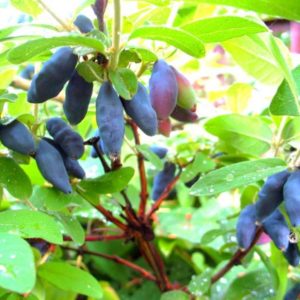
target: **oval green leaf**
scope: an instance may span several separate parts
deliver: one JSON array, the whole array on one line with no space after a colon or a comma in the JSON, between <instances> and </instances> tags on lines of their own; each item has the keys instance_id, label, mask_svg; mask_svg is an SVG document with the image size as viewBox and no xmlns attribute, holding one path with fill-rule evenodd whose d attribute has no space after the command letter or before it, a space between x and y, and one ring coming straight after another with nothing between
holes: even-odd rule
<instances>
[{"instance_id":1,"label":"oval green leaf","mask_svg":"<svg viewBox=\"0 0 300 300\"><path fill-rule=\"evenodd\" d=\"M119 95L123 98L127 100L131 100L134 95L136 94L138 86L138 83L137 78L134 72L129 69L123 68L119 68L116 70L110 70L109 73L109 77L112 82L115 89Z\"/></svg>"},{"instance_id":2,"label":"oval green leaf","mask_svg":"<svg viewBox=\"0 0 300 300\"><path fill-rule=\"evenodd\" d=\"M51 243L57 244L61 244L63 241L59 226L58 225L53 218L46 214L37 211L21 210L16 210L14 211L6 211L0 213L0 233L8 233L18 235L24 238L40 238L45 240Z\"/></svg>"},{"instance_id":3,"label":"oval green leaf","mask_svg":"<svg viewBox=\"0 0 300 300\"><path fill-rule=\"evenodd\" d=\"M161 300L189 300L190 298L187 293L183 292L184 291L180 291L176 290L178 291L170 291L163 294L162 295L160 299Z\"/></svg>"},{"instance_id":4,"label":"oval green leaf","mask_svg":"<svg viewBox=\"0 0 300 300\"><path fill-rule=\"evenodd\" d=\"M270 274L263 269L259 269L261 270L256 270L242 275L234 279L224 295L224 299L229 300L244 299L274 299L274 286L273 286ZM255 297L253 298L253 294Z\"/></svg>"},{"instance_id":5,"label":"oval green leaf","mask_svg":"<svg viewBox=\"0 0 300 300\"><path fill-rule=\"evenodd\" d=\"M250 19L237 16L220 16L197 20L184 25L180 28L194 35L199 38L206 43L213 43L220 42L245 35L262 32L268 31L268 28L262 23L257 20Z\"/></svg>"},{"instance_id":6,"label":"oval green leaf","mask_svg":"<svg viewBox=\"0 0 300 300\"><path fill-rule=\"evenodd\" d=\"M75 216L68 215L64 213L60 212L58 212L54 214L58 221L60 222L64 229L65 233L71 237L73 241L79 245L83 244L85 240L85 232L82 227L80 223Z\"/></svg>"},{"instance_id":7,"label":"oval green leaf","mask_svg":"<svg viewBox=\"0 0 300 300\"><path fill-rule=\"evenodd\" d=\"M63 262L49 262L42 265L38 270L38 275L50 283L59 288L66 291L70 291L81 294L89 296L95 298L102 298L102 291L101 287L95 278L90 274L80 269Z\"/></svg>"},{"instance_id":8,"label":"oval green leaf","mask_svg":"<svg viewBox=\"0 0 300 300\"><path fill-rule=\"evenodd\" d=\"M251 161L242 162L238 163L215 170L202 177L192 186L191 190L191 194L194 195L201 196L218 194L241 186L245 186L263 179L271 175L279 172L287 168L285 162L279 159L270 158L268 159L262 159Z\"/></svg>"},{"instance_id":9,"label":"oval green leaf","mask_svg":"<svg viewBox=\"0 0 300 300\"><path fill-rule=\"evenodd\" d=\"M19 293L27 293L31 291L35 284L36 274L35 266L34 261L34 257L31 249L28 243L19 237L12 235L8 234L0 233L0 287Z\"/></svg>"},{"instance_id":10,"label":"oval green leaf","mask_svg":"<svg viewBox=\"0 0 300 300\"><path fill-rule=\"evenodd\" d=\"M207 132L214 135L218 137L223 141L243 153L254 155L259 155L264 153L269 150L272 142L272 132L268 125L261 120L257 117L252 117L235 114L224 115L218 116L207 121L204 126Z\"/></svg>"},{"instance_id":11,"label":"oval green leaf","mask_svg":"<svg viewBox=\"0 0 300 300\"><path fill-rule=\"evenodd\" d=\"M31 196L32 190L32 186L30 180L26 174L14 160L10 158L4 157L0 157L0 184L14 197L21 199L25 199Z\"/></svg>"},{"instance_id":12,"label":"oval green leaf","mask_svg":"<svg viewBox=\"0 0 300 300\"><path fill-rule=\"evenodd\" d=\"M236 62L238 64L249 74L255 78L263 83L272 85L279 84L282 80L284 76L282 67L278 65L277 59L273 55L271 50L268 44L269 34L253 34L251 35L243 36L232 39L222 42L222 44L227 52L228 51Z\"/></svg>"},{"instance_id":13,"label":"oval green leaf","mask_svg":"<svg viewBox=\"0 0 300 300\"><path fill-rule=\"evenodd\" d=\"M296 98L287 80L288 79L284 79L277 90L277 91L272 100L270 107L270 112L275 115L281 115L300 116L299 106L300 88L300 66L298 66L292 70L292 75L294 79L296 85L297 93L298 97Z\"/></svg>"},{"instance_id":14,"label":"oval green leaf","mask_svg":"<svg viewBox=\"0 0 300 300\"><path fill-rule=\"evenodd\" d=\"M130 167L125 167L118 170L107 173L97 178L91 179L83 180L78 184L79 188L98 194L116 193L122 191L128 184L134 174L134 169Z\"/></svg>"},{"instance_id":15,"label":"oval green leaf","mask_svg":"<svg viewBox=\"0 0 300 300\"><path fill-rule=\"evenodd\" d=\"M198 58L205 56L205 48L202 41L197 37L192 34L181 29L162 26L144 26L146 27L141 27L134 30L130 36L129 39L141 38L165 42L170 45L175 47L192 56Z\"/></svg>"},{"instance_id":16,"label":"oval green leaf","mask_svg":"<svg viewBox=\"0 0 300 300\"><path fill-rule=\"evenodd\" d=\"M7 57L10 62L15 64L19 64L28 60L44 52L57 47L64 46L83 46L92 48L100 52L100 53L104 53L104 46L102 42L96 39L91 38L82 36L73 35L66 35L68 36L63 36L46 38L42 38L29 41L14 48L9 52Z\"/></svg>"},{"instance_id":17,"label":"oval green leaf","mask_svg":"<svg viewBox=\"0 0 300 300\"><path fill-rule=\"evenodd\" d=\"M35 186L32 195L29 200L34 204L34 206L40 209L45 209L45 208L49 210L54 211L60 210L68 206L78 206L82 205L83 200L81 196L75 193L66 194L54 188L45 187L41 186Z\"/></svg>"},{"instance_id":18,"label":"oval green leaf","mask_svg":"<svg viewBox=\"0 0 300 300\"><path fill-rule=\"evenodd\" d=\"M191 2L196 4L203 3L218 4L220 5L231 6L247 10L249 10L269 15L276 16L280 16L287 19L294 20L300 20L300 2L293 0L265 0L261 1L245 0L240 1L234 0L195 0Z\"/></svg>"},{"instance_id":19,"label":"oval green leaf","mask_svg":"<svg viewBox=\"0 0 300 300\"><path fill-rule=\"evenodd\" d=\"M142 145L136 146L137 149L144 157L146 159L159 171L161 171L163 168L163 161L154 153L150 150L149 146L144 144L145 145Z\"/></svg>"}]
</instances>

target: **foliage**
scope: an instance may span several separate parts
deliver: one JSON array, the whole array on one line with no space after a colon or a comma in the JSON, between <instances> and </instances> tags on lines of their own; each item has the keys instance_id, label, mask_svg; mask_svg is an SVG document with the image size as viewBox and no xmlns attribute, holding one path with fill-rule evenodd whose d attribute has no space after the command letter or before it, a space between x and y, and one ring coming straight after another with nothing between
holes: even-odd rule
<instances>
[{"instance_id":1,"label":"foliage","mask_svg":"<svg viewBox=\"0 0 300 300\"><path fill-rule=\"evenodd\" d=\"M12 0L0 7L0 12L18 12L19 18L11 25L0 29L0 299L132 300L137 299L161 300L210 299L282 299L287 291L291 294L299 294L299 251L297 246L300 220L298 187L300 147L298 130L300 110L299 68L285 38L290 32L279 33L268 28L280 21L285 24L300 20L300 3L294 0L266 0L260 3L250 0L204 0L84 1L78 6L72 2L72 19L53 9L45 0ZM280 174L289 174L280 181Z\"/></svg>"}]
</instances>

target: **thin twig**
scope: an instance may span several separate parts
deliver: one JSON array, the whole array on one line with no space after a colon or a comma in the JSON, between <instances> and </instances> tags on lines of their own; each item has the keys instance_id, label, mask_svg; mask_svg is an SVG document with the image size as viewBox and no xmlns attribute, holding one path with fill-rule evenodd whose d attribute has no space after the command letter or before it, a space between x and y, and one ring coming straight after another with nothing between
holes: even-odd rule
<instances>
[{"instance_id":1,"label":"thin twig","mask_svg":"<svg viewBox=\"0 0 300 300\"><path fill-rule=\"evenodd\" d=\"M85 241L87 242L100 241L106 241L117 240L126 238L126 234L122 233L124 234L114 235L89 235L85 237ZM72 241L72 238L68 236L64 236L64 241Z\"/></svg>"},{"instance_id":2,"label":"thin twig","mask_svg":"<svg viewBox=\"0 0 300 300\"><path fill-rule=\"evenodd\" d=\"M288 119L288 117L286 116L284 116L281 121L279 126L278 131L275 137L274 146L274 156L275 158L278 154L280 149L282 137L283 131L287 123Z\"/></svg>"},{"instance_id":3,"label":"thin twig","mask_svg":"<svg viewBox=\"0 0 300 300\"><path fill-rule=\"evenodd\" d=\"M158 260L157 254L153 249L153 245L149 242L145 241L141 235L137 233L136 237L137 243L141 252L145 259L154 271L156 275L157 279L157 284L161 291L165 291L171 289L171 285L165 273L163 263L161 260Z\"/></svg>"},{"instance_id":4,"label":"thin twig","mask_svg":"<svg viewBox=\"0 0 300 300\"><path fill-rule=\"evenodd\" d=\"M147 184L147 180L145 168L144 159L143 155L140 153L137 154L138 165L140 184L141 189L140 196L140 203L139 208L138 215L143 218L145 214L145 211L148 197ZM138 146L141 144L137 126L132 120L127 120L127 122L131 127L134 135L135 145Z\"/></svg>"},{"instance_id":5,"label":"thin twig","mask_svg":"<svg viewBox=\"0 0 300 300\"><path fill-rule=\"evenodd\" d=\"M216 282L220 279L235 266L235 265L240 264L241 260L247 255L256 243L258 240L263 231L262 227L258 227L256 231L255 237L250 246L245 250L244 251L240 249L236 252L227 264L217 273L211 278L211 282L212 284Z\"/></svg>"},{"instance_id":6,"label":"thin twig","mask_svg":"<svg viewBox=\"0 0 300 300\"><path fill-rule=\"evenodd\" d=\"M121 0L113 0L114 6L113 30L113 39L112 48L113 52L111 57L110 66L113 71L117 68L118 64L120 49L120 41L122 25L121 8Z\"/></svg>"},{"instance_id":7,"label":"thin twig","mask_svg":"<svg viewBox=\"0 0 300 300\"><path fill-rule=\"evenodd\" d=\"M72 247L64 246L60 246L64 249L79 252L82 254L86 254L95 256L114 261L115 262L122 265L126 266L139 273L144 278L155 282L156 280L155 276L145 269L129 261L119 257L115 255L110 255L96 252L84 249L77 249Z\"/></svg>"},{"instance_id":8,"label":"thin twig","mask_svg":"<svg viewBox=\"0 0 300 300\"><path fill-rule=\"evenodd\" d=\"M107 210L101 205L100 204L96 206L93 206L101 213L105 216L107 220L113 223L120 228L125 231L127 231L127 226L119 220L113 216L111 212Z\"/></svg>"},{"instance_id":9,"label":"thin twig","mask_svg":"<svg viewBox=\"0 0 300 300\"><path fill-rule=\"evenodd\" d=\"M70 31L70 28L66 22L65 24L65 21L58 16L57 15L43 0L37 0L37 1L44 9L46 11L62 26L65 30Z\"/></svg>"}]
</instances>

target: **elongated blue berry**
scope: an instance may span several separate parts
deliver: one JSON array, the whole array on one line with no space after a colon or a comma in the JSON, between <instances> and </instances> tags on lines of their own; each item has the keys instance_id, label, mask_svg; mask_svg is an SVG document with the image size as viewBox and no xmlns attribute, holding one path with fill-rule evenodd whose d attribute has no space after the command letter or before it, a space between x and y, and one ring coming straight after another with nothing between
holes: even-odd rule
<instances>
[{"instance_id":1,"label":"elongated blue berry","mask_svg":"<svg viewBox=\"0 0 300 300\"><path fill-rule=\"evenodd\" d=\"M290 176L286 182L284 186L283 193L284 200L286 211L292 225L292 226L296 227L300 225L300 170L298 170L293 173Z\"/></svg>"},{"instance_id":2,"label":"elongated blue berry","mask_svg":"<svg viewBox=\"0 0 300 300\"><path fill-rule=\"evenodd\" d=\"M85 176L85 172L77 160L70 158L59 145L55 143L55 141L49 138L42 138L49 143L57 149L61 155L66 169L68 174L76 178L83 179Z\"/></svg>"},{"instance_id":3,"label":"elongated blue berry","mask_svg":"<svg viewBox=\"0 0 300 300\"><path fill-rule=\"evenodd\" d=\"M150 150L154 153L161 159L162 159L167 155L168 151L168 149L167 148L155 145L151 145L150 148Z\"/></svg>"},{"instance_id":4,"label":"elongated blue berry","mask_svg":"<svg viewBox=\"0 0 300 300\"><path fill-rule=\"evenodd\" d=\"M162 171L161 171L155 176L153 181L152 198L155 202L161 196L165 189L171 182L174 178L175 176L176 168L175 164L174 164L170 162L166 162Z\"/></svg>"},{"instance_id":5,"label":"elongated blue berry","mask_svg":"<svg viewBox=\"0 0 300 300\"><path fill-rule=\"evenodd\" d=\"M41 103L58 95L63 88L65 84L71 77L73 73L78 60L78 57L75 55L70 47L62 47L54 53L50 59L44 64L39 73L34 76L31 83L27 96L29 102L34 103Z\"/></svg>"},{"instance_id":6,"label":"elongated blue berry","mask_svg":"<svg viewBox=\"0 0 300 300\"><path fill-rule=\"evenodd\" d=\"M236 228L236 232L238 244L240 248L245 250L246 249L250 246L254 239L256 231L256 216L255 209L254 205L248 205L242 210L238 219L237 225Z\"/></svg>"},{"instance_id":7,"label":"elongated blue berry","mask_svg":"<svg viewBox=\"0 0 300 300\"><path fill-rule=\"evenodd\" d=\"M300 296L300 283L296 283L293 287L288 290L284 297L284 300L295 300L299 299L298 296Z\"/></svg>"},{"instance_id":8,"label":"elongated blue berry","mask_svg":"<svg viewBox=\"0 0 300 300\"><path fill-rule=\"evenodd\" d=\"M176 102L178 94L178 87L175 75L172 68L162 59L157 61L154 65L150 79L149 83L150 97L152 105L156 113L159 120L164 120L168 118L171 114L176 106Z\"/></svg>"},{"instance_id":9,"label":"elongated blue berry","mask_svg":"<svg viewBox=\"0 0 300 300\"><path fill-rule=\"evenodd\" d=\"M82 34L83 33L87 33L93 30L94 27L92 22L89 18L84 15L78 15L75 20L74 23L74 25L76 25Z\"/></svg>"},{"instance_id":10,"label":"elongated blue berry","mask_svg":"<svg viewBox=\"0 0 300 300\"><path fill-rule=\"evenodd\" d=\"M84 142L81 136L76 132L65 122L59 118L55 117L48 120L46 124L46 127L48 131L53 138L56 144L58 144L70 158L79 159L83 155L84 151Z\"/></svg>"},{"instance_id":11,"label":"elongated blue berry","mask_svg":"<svg viewBox=\"0 0 300 300\"><path fill-rule=\"evenodd\" d=\"M294 267L299 265L300 259L299 250L297 244L292 243L290 242L286 251L283 252L284 256L290 265L294 266Z\"/></svg>"},{"instance_id":12,"label":"elongated blue berry","mask_svg":"<svg viewBox=\"0 0 300 300\"><path fill-rule=\"evenodd\" d=\"M33 78L35 70L35 68L33 64L30 64L26 66L20 73L20 77L24 78L25 79L31 80Z\"/></svg>"},{"instance_id":13,"label":"elongated blue berry","mask_svg":"<svg viewBox=\"0 0 300 300\"><path fill-rule=\"evenodd\" d=\"M63 106L64 112L70 124L77 125L83 120L86 115L92 94L93 88L93 83L88 82L75 71L72 76L68 84L67 85L65 99Z\"/></svg>"},{"instance_id":14,"label":"elongated blue berry","mask_svg":"<svg viewBox=\"0 0 300 300\"><path fill-rule=\"evenodd\" d=\"M46 141L42 139L39 143L37 149L35 157L38 167L44 178L54 185L53 186L65 193L71 193L72 189L70 184L68 175L61 155L58 150Z\"/></svg>"},{"instance_id":15,"label":"elongated blue berry","mask_svg":"<svg viewBox=\"0 0 300 300\"><path fill-rule=\"evenodd\" d=\"M120 153L123 141L125 131L125 127L123 113L123 107L122 103L117 94L112 86L110 82L104 82L101 87L96 101L96 118L99 130L100 135L103 141L104 150L106 154L113 158L117 157Z\"/></svg>"},{"instance_id":16,"label":"elongated blue berry","mask_svg":"<svg viewBox=\"0 0 300 300\"><path fill-rule=\"evenodd\" d=\"M258 200L255 204L257 219L260 222L264 221L281 203L283 200L283 187L290 175L289 171L285 170L275 174L267 178L266 182L262 187L258 195Z\"/></svg>"},{"instance_id":17,"label":"elongated blue berry","mask_svg":"<svg viewBox=\"0 0 300 300\"><path fill-rule=\"evenodd\" d=\"M3 145L10 149L23 154L28 155L33 154L35 151L35 145L33 137L31 133L24 124L18 121L19 120L14 120L14 121L6 125L0 125L0 140Z\"/></svg>"},{"instance_id":18,"label":"elongated blue berry","mask_svg":"<svg viewBox=\"0 0 300 300\"><path fill-rule=\"evenodd\" d=\"M179 106L176 106L171 115L172 118L178 121L186 123L193 123L197 121L199 119L197 114L196 113L186 109Z\"/></svg>"},{"instance_id":19,"label":"elongated blue berry","mask_svg":"<svg viewBox=\"0 0 300 300\"><path fill-rule=\"evenodd\" d=\"M285 251L288 247L290 230L283 215L282 214L277 208L268 218L267 217L263 223L263 225L264 231L268 234L275 244L279 249Z\"/></svg>"},{"instance_id":20,"label":"elongated blue berry","mask_svg":"<svg viewBox=\"0 0 300 300\"><path fill-rule=\"evenodd\" d=\"M126 112L135 122L140 129L147 135L152 136L156 134L157 130L157 126L158 126L156 113L154 109L152 108L150 99L147 91L145 87L140 83L138 83L138 89L135 95L130 101L122 100L123 105Z\"/></svg>"}]
</instances>

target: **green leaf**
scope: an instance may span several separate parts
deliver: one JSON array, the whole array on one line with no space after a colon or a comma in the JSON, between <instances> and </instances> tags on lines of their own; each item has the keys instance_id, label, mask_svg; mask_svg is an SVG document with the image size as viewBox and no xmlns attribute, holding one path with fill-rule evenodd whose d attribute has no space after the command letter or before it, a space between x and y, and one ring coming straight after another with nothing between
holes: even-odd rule
<instances>
[{"instance_id":1,"label":"green leaf","mask_svg":"<svg viewBox=\"0 0 300 300\"><path fill-rule=\"evenodd\" d=\"M189 291L194 295L199 297L202 296L209 290L211 283L212 270L208 269L207 268L204 272L197 276L193 276L188 286Z\"/></svg>"},{"instance_id":2,"label":"green leaf","mask_svg":"<svg viewBox=\"0 0 300 300\"><path fill-rule=\"evenodd\" d=\"M254 88L252 85L245 83L241 83L237 82L237 83L232 84L228 89L226 93L227 98L226 103L226 105L231 112L234 113L241 113L245 111L248 106L250 101L252 97L252 92Z\"/></svg>"},{"instance_id":3,"label":"green leaf","mask_svg":"<svg viewBox=\"0 0 300 300\"><path fill-rule=\"evenodd\" d=\"M252 117L244 116L236 114L230 114L218 116L207 121L204 126L207 131L212 134L218 137L226 143L240 151L247 154L255 155L259 155L264 153L270 148L272 140L272 132L268 125L261 120L257 117Z\"/></svg>"},{"instance_id":4,"label":"green leaf","mask_svg":"<svg viewBox=\"0 0 300 300\"><path fill-rule=\"evenodd\" d=\"M300 117L295 117L287 122L283 130L282 135L283 140L287 143L294 140L299 141L300 137Z\"/></svg>"},{"instance_id":5,"label":"green leaf","mask_svg":"<svg viewBox=\"0 0 300 300\"><path fill-rule=\"evenodd\" d=\"M70 205L74 205L77 206L81 205L83 200L78 194L74 193L70 194L66 194L54 188L45 187L41 186L35 186L31 197L30 200L34 205L34 206L39 208L40 209L46 209L54 211L60 210Z\"/></svg>"},{"instance_id":6,"label":"green leaf","mask_svg":"<svg viewBox=\"0 0 300 300\"><path fill-rule=\"evenodd\" d=\"M35 277L36 275L34 261L34 257L30 247L27 242L20 238L16 236L8 234L0 233L0 287L19 293L26 293L30 292L33 288L35 284Z\"/></svg>"},{"instance_id":7,"label":"green leaf","mask_svg":"<svg viewBox=\"0 0 300 300\"><path fill-rule=\"evenodd\" d=\"M271 280L272 284L276 291L279 285L279 277L277 273L276 269L274 265L271 261L269 257L270 256L267 256L263 250L258 247L255 247L254 250L259 257L262 262L265 266L268 271L271 278Z\"/></svg>"},{"instance_id":8,"label":"green leaf","mask_svg":"<svg viewBox=\"0 0 300 300\"><path fill-rule=\"evenodd\" d=\"M163 169L163 161L154 153L150 150L148 145L140 145L136 147L137 149L144 157L146 159L159 171Z\"/></svg>"},{"instance_id":9,"label":"green leaf","mask_svg":"<svg viewBox=\"0 0 300 300\"><path fill-rule=\"evenodd\" d=\"M0 29L0 39L9 36L14 32L20 29L29 28L33 27L38 28L48 29L50 30L57 31L56 27L46 24L26 24L22 23L24 24L15 25L3 28Z\"/></svg>"},{"instance_id":10,"label":"green leaf","mask_svg":"<svg viewBox=\"0 0 300 300\"><path fill-rule=\"evenodd\" d=\"M0 103L8 102L13 103L17 100L18 96L16 94L8 93L4 93L0 95Z\"/></svg>"},{"instance_id":11,"label":"green leaf","mask_svg":"<svg viewBox=\"0 0 300 300\"><path fill-rule=\"evenodd\" d=\"M79 188L86 190L90 190L94 193L101 194L114 193L122 191L126 187L130 181L134 174L134 169L130 167L125 167L114 171L110 172L103 175L97 178L91 179L82 180L79 184Z\"/></svg>"},{"instance_id":12,"label":"green leaf","mask_svg":"<svg viewBox=\"0 0 300 300\"><path fill-rule=\"evenodd\" d=\"M300 20L300 2L293 0L265 0L261 1L245 0L240 1L234 0L196 0L191 2L196 4L203 3L218 4L227 6L231 6L247 10L251 10L257 12L274 16L279 16L291 20Z\"/></svg>"},{"instance_id":13,"label":"green leaf","mask_svg":"<svg viewBox=\"0 0 300 300\"><path fill-rule=\"evenodd\" d=\"M91 82L95 81L102 82L103 78L103 69L100 65L95 62L91 61L87 61L85 62L79 63L76 69L81 76L85 78L86 81Z\"/></svg>"},{"instance_id":14,"label":"green leaf","mask_svg":"<svg viewBox=\"0 0 300 300\"><path fill-rule=\"evenodd\" d=\"M294 106L296 106L298 115L300 115L299 95L299 91L297 87L296 82L292 73L290 69L289 62L288 64L286 55L284 55L283 51L286 50L282 45L284 45L282 41L280 39L276 39L273 35L268 35L269 39L266 41L269 43L269 47L273 55L276 60L278 65L281 69L285 79L287 82L289 86L294 99Z\"/></svg>"},{"instance_id":15,"label":"green leaf","mask_svg":"<svg viewBox=\"0 0 300 300\"><path fill-rule=\"evenodd\" d=\"M141 27L134 30L130 36L129 39L141 38L159 41L165 42L170 45L175 47L192 56L198 58L205 56L205 49L203 44L201 40L195 36L181 29L161 26L144 26L146 27Z\"/></svg>"},{"instance_id":16,"label":"green leaf","mask_svg":"<svg viewBox=\"0 0 300 300\"><path fill-rule=\"evenodd\" d=\"M84 46L92 48L100 52L100 53L104 53L104 46L102 42L98 40L80 35L65 35L67 36L51 37L46 37L29 41L14 48L8 53L8 60L12 63L19 64L28 60L44 52L57 47L64 46Z\"/></svg>"},{"instance_id":17,"label":"green leaf","mask_svg":"<svg viewBox=\"0 0 300 300\"><path fill-rule=\"evenodd\" d=\"M161 300L188 300L190 299L189 296L187 296L189 295L182 291L178 291L172 291L164 293L162 295L160 299Z\"/></svg>"},{"instance_id":18,"label":"green leaf","mask_svg":"<svg viewBox=\"0 0 300 300\"><path fill-rule=\"evenodd\" d=\"M146 64L149 63L154 62L158 59L157 55L151 51L145 48L137 47L132 48L138 53L141 58L141 59L145 65Z\"/></svg>"},{"instance_id":19,"label":"green leaf","mask_svg":"<svg viewBox=\"0 0 300 300\"><path fill-rule=\"evenodd\" d=\"M13 234L18 235L24 238L40 238L55 244L61 244L63 241L59 226L54 220L53 218L46 214L37 211L21 210L16 210L14 211L6 211L0 213L0 232L5 233L9 233Z\"/></svg>"},{"instance_id":20,"label":"green leaf","mask_svg":"<svg viewBox=\"0 0 300 300\"><path fill-rule=\"evenodd\" d=\"M276 268L277 276L279 280L278 284L279 285L275 287L277 299L283 299L286 293L288 281L289 265L282 253L273 243L271 243L270 248L271 254L270 259L272 262L273 266L277 267ZM299 276L294 276L297 278Z\"/></svg>"},{"instance_id":21,"label":"green leaf","mask_svg":"<svg viewBox=\"0 0 300 300\"><path fill-rule=\"evenodd\" d=\"M263 179L271 175L279 172L286 169L286 165L284 161L277 159L270 158L268 159L262 159L250 161L242 162L227 166L213 171L202 177L192 186L191 190L191 194L201 196L218 194L235 188L253 183Z\"/></svg>"},{"instance_id":22,"label":"green leaf","mask_svg":"<svg viewBox=\"0 0 300 300\"><path fill-rule=\"evenodd\" d=\"M19 10L35 17L42 13L42 9L39 4L38 1L34 0L10 0L10 3Z\"/></svg>"},{"instance_id":23,"label":"green leaf","mask_svg":"<svg viewBox=\"0 0 300 300\"><path fill-rule=\"evenodd\" d=\"M0 183L13 197L21 199L25 199L31 196L32 190L32 186L30 180L26 174L13 159L5 157L0 157Z\"/></svg>"},{"instance_id":24,"label":"green leaf","mask_svg":"<svg viewBox=\"0 0 300 300\"><path fill-rule=\"evenodd\" d=\"M116 70L110 70L109 73L109 77L111 80L115 89L120 96L125 99L128 100L132 99L132 97L136 94L138 86L137 78L134 72L129 69L123 68L119 68Z\"/></svg>"},{"instance_id":25,"label":"green leaf","mask_svg":"<svg viewBox=\"0 0 300 300\"><path fill-rule=\"evenodd\" d=\"M14 78L17 72L15 69L4 69L0 71L0 89L5 89L10 85Z\"/></svg>"},{"instance_id":26,"label":"green leaf","mask_svg":"<svg viewBox=\"0 0 300 300\"><path fill-rule=\"evenodd\" d=\"M29 114L31 112L32 106L27 100L27 95L24 91L24 93L19 93L18 96L17 101L13 103L9 104L8 109L8 113L13 117L18 117L25 114ZM33 121L35 122L35 117Z\"/></svg>"},{"instance_id":27,"label":"green leaf","mask_svg":"<svg viewBox=\"0 0 300 300\"><path fill-rule=\"evenodd\" d=\"M272 285L271 280L269 273L262 269L247 273L237 277L231 284L228 288L223 298L227 300L248 299L274 299L274 289Z\"/></svg>"},{"instance_id":28,"label":"green leaf","mask_svg":"<svg viewBox=\"0 0 300 300\"><path fill-rule=\"evenodd\" d=\"M67 235L71 237L73 241L79 245L83 244L85 240L85 233L80 223L76 218L75 216L67 215L63 213L59 212L58 211L55 215L62 225Z\"/></svg>"},{"instance_id":29,"label":"green leaf","mask_svg":"<svg viewBox=\"0 0 300 300\"><path fill-rule=\"evenodd\" d=\"M202 153L197 153L194 158L193 162L186 167L182 173L180 177L181 181L187 182L191 180L201 172L206 172L210 171L215 168L216 163L212 160L206 155Z\"/></svg>"},{"instance_id":30,"label":"green leaf","mask_svg":"<svg viewBox=\"0 0 300 300\"><path fill-rule=\"evenodd\" d=\"M63 262L48 262L39 267L38 272L39 277L40 277L57 287L61 289L66 291L70 291L81 294L96 298L102 298L102 291L101 287L95 278L90 274L80 269Z\"/></svg>"},{"instance_id":31,"label":"green leaf","mask_svg":"<svg viewBox=\"0 0 300 300\"><path fill-rule=\"evenodd\" d=\"M138 54L135 50L136 49L123 49L120 54L119 59L119 67L127 67L129 63L133 62L134 63L139 63L142 61Z\"/></svg>"},{"instance_id":32,"label":"green leaf","mask_svg":"<svg viewBox=\"0 0 300 300\"><path fill-rule=\"evenodd\" d=\"M158 216L159 218L158 227L158 231L163 233L165 237L166 236L171 235L172 237L181 239L191 242L189 243L199 244L204 234L208 231L214 229L219 228L219 226L213 218L213 213L203 209L196 209L189 207L177 207L177 208L159 212Z\"/></svg>"},{"instance_id":33,"label":"green leaf","mask_svg":"<svg viewBox=\"0 0 300 300\"><path fill-rule=\"evenodd\" d=\"M200 243L201 245L204 244L208 244L220 236L224 235L226 232L226 230L222 229L212 229L214 230L207 231L203 236Z\"/></svg>"},{"instance_id":34,"label":"green leaf","mask_svg":"<svg viewBox=\"0 0 300 300\"><path fill-rule=\"evenodd\" d=\"M279 84L282 80L284 75L281 68L278 64L277 60L273 55L269 47L268 38L269 40L269 34L253 34L245 36L228 40L222 43L224 47L232 56L235 61L248 73L255 78L263 83L268 84Z\"/></svg>"},{"instance_id":35,"label":"green leaf","mask_svg":"<svg viewBox=\"0 0 300 300\"><path fill-rule=\"evenodd\" d=\"M184 25L180 28L194 35L199 38L206 43L213 43L220 42L245 35L268 31L268 28L262 23L258 20L240 17L238 16L219 16L215 17L200 19Z\"/></svg>"},{"instance_id":36,"label":"green leaf","mask_svg":"<svg viewBox=\"0 0 300 300\"><path fill-rule=\"evenodd\" d=\"M296 99L287 80L285 78L283 81L277 90L277 91L272 100L270 107L270 112L275 115L282 115L299 116L300 114L299 106L300 88L300 66L298 66L292 71L292 75L296 84L297 93L298 97Z\"/></svg>"}]
</instances>

